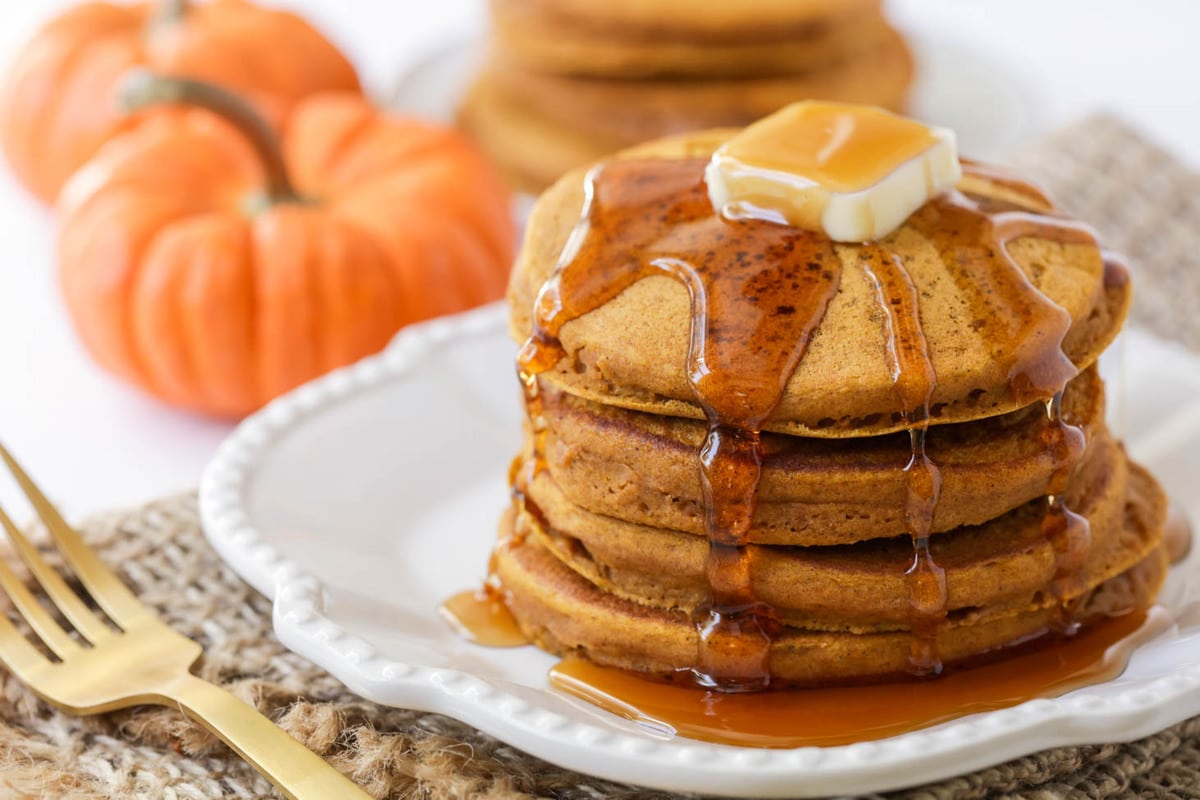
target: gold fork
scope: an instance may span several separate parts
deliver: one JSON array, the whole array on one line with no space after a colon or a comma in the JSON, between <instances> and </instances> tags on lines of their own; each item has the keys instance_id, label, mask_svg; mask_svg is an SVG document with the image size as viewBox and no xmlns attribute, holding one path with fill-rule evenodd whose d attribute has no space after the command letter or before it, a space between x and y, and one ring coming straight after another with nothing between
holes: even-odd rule
<instances>
[{"instance_id":1,"label":"gold fork","mask_svg":"<svg viewBox=\"0 0 1200 800\"><path fill-rule=\"evenodd\" d=\"M367 794L257 711L228 692L191 674L189 669L202 652L200 645L167 626L137 599L64 520L2 444L0 455L42 520L79 581L115 626L90 609L36 550L0 507L0 521L15 549L45 593L79 635L71 637L6 563L0 558L0 584L14 606L57 660L51 660L25 638L7 617L0 613L0 662L44 700L73 714L95 714L141 704L155 704L178 708L214 733L293 800L324 800L328 798L369 798Z\"/></svg>"}]
</instances>

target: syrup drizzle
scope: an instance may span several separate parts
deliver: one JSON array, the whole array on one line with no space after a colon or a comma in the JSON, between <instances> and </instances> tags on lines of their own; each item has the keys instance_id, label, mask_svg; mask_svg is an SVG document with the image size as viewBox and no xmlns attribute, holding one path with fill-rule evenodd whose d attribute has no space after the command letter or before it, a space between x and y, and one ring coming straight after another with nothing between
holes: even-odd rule
<instances>
[{"instance_id":1,"label":"syrup drizzle","mask_svg":"<svg viewBox=\"0 0 1200 800\"><path fill-rule=\"evenodd\" d=\"M1042 430L1042 443L1060 466L1052 474L1047 486L1045 500L1047 507L1041 523L1043 533L1052 546L1055 556L1055 573L1050 585L1050 590L1059 607L1057 626L1062 632L1071 633L1078 627L1072 613L1074 600L1079 598L1085 588L1082 579L1082 571L1091 547L1092 540L1089 520L1066 506L1062 496L1068 485L1073 472L1073 466L1086 447L1086 437L1082 429L1065 421L1062 412L1062 391L1045 402L1049 425Z\"/></svg>"},{"instance_id":2,"label":"syrup drizzle","mask_svg":"<svg viewBox=\"0 0 1200 800\"><path fill-rule=\"evenodd\" d=\"M465 639L479 645L490 647L516 647L528 644L529 640L522 632L493 581L489 580L480 589L463 591L446 600L439 608L440 615Z\"/></svg>"},{"instance_id":3,"label":"syrup drizzle","mask_svg":"<svg viewBox=\"0 0 1200 800\"><path fill-rule=\"evenodd\" d=\"M936 376L920 321L917 288L899 256L885 248L874 245L861 251L861 264L874 285L884 316L888 358L902 413L909 428L912 455L904 469L906 485L905 525L913 543L913 558L906 572L909 590L909 620L912 638L909 660L910 673L919 676L938 675L943 669L937 646L937 632L948 611L948 596L945 572L932 557L929 540L941 491L941 473L926 453L926 440L930 419L930 407L936 383Z\"/></svg>"},{"instance_id":4,"label":"syrup drizzle","mask_svg":"<svg viewBox=\"0 0 1200 800\"><path fill-rule=\"evenodd\" d=\"M910 217L909 224L939 248L941 259L962 295L970 302L974 327L982 340L991 344L993 360L1005 367L1010 393L1019 406L1043 400L1059 392L1079 371L1062 350L1062 343L1071 325L1070 315L1036 288L1010 254L1007 247L1017 239L1033 236L1061 244L1096 244L1095 233L1084 224L1055 216L1027 211L1004 201L970 196L952 190L929 202ZM987 175L974 165L964 165L965 176ZM998 261L1009 269L992 267ZM969 269L976 265L985 265L985 269Z\"/></svg>"},{"instance_id":5,"label":"syrup drizzle","mask_svg":"<svg viewBox=\"0 0 1200 800\"><path fill-rule=\"evenodd\" d=\"M693 393L708 418L709 431L700 454L710 551L707 567L711 598L694 615L700 645L692 672L697 684L723 691L757 690L771 685L769 647L780 626L774 610L755 596L745 537L755 512L763 452L759 436L839 286L841 266L837 250L822 235L758 220L724 219L713 213L703 181L704 158L669 161L617 161L594 169L586 179L583 212L535 306L533 332L517 359L534 443L534 456L512 475L514 509L539 514L523 489L544 465L539 374L554 367L565 354L558 337L564 324L607 303L641 278L662 274L680 281L689 292L693 312L687 366ZM1007 372L1011 399L1023 404L1056 396L1078 371L1061 350L1071 317L1037 290L1008 252L1010 242L1031 235L1059 243L1095 243L1088 227L1048 214L1030 212L1014 204L951 191L931 200L910 219L910 226L933 243L974 315L975 325ZM920 321L918 288L899 257L882 243L860 247L860 261L872 280L885 313L888 356L901 413L910 433L912 452L906 469L906 522L915 550L908 571L912 626L911 673L931 675L942 670L935 639L948 602L944 574L930 554L929 535L940 495L940 474L924 448L937 382ZM1060 501L1071 471L1056 472L1048 493L1045 530L1059 556L1054 591L1066 599L1086 548L1078 520ZM1047 443L1066 464L1083 433L1061 420L1061 398L1048 403ZM1003 185L1037 203L1045 199L1036 189L1010 178ZM1106 262L1106 284L1119 282L1124 271ZM991 172L967 163L965 173L999 181ZM523 536L519 531L498 547L515 547Z\"/></svg>"}]
</instances>

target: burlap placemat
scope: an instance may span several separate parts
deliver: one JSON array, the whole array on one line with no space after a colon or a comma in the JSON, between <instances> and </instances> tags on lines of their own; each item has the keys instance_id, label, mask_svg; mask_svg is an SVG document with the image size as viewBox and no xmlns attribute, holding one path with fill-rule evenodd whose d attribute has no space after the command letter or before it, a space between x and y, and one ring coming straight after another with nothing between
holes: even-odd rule
<instances>
[{"instance_id":1,"label":"burlap placemat","mask_svg":"<svg viewBox=\"0 0 1200 800\"><path fill-rule=\"evenodd\" d=\"M270 603L238 579L213 553L200 530L193 496L188 495L93 519L83 527L87 538L151 607L176 629L201 643L206 651L197 674L233 690L379 798L635 798L646 800L670 795L601 781L554 767L445 717L378 706L355 697L331 676L283 647L272 634ZM172 709L147 708L83 719L55 712L0 670L0 797L109 798L159 798L276 797L272 787L204 731ZM1200 349L1200 321L1188 315L1188 304L1200 298L1198 179L1113 119L1092 119L1024 151L1013 158L1042 180L1066 206L1098 226L1107 243L1130 254L1138 267L1138 322ZM1200 721L1199 717L1135 743L1054 749L930 786L894 793L887 797L938 800L977 798L1200 798Z\"/></svg>"}]
</instances>

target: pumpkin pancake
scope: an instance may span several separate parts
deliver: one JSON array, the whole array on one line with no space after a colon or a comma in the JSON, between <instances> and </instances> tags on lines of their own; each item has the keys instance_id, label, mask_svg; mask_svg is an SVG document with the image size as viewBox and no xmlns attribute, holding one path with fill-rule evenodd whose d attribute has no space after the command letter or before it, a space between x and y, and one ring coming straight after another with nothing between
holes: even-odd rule
<instances>
[{"instance_id":1,"label":"pumpkin pancake","mask_svg":"<svg viewBox=\"0 0 1200 800\"><path fill-rule=\"evenodd\" d=\"M647 139L719 125L744 125L793 101L808 98L838 99L895 108L903 107L912 73L911 58L902 41L889 31L879 46L856 57L813 72L761 77L674 80L666 79L629 81L561 76L534 72L495 54L474 82L459 110L458 123L521 188L539 192L564 173Z\"/></svg>"},{"instance_id":2,"label":"pumpkin pancake","mask_svg":"<svg viewBox=\"0 0 1200 800\"><path fill-rule=\"evenodd\" d=\"M1124 270L1105 261L1090 229L1060 216L1043 196L992 170L970 167L955 192L931 200L877 245L831 244L839 277L836 291L764 429L813 437L862 437L904 429L889 355L887 318L865 265L880 248L902 260L920 297L921 324L936 380L929 407L934 426L1007 414L1057 389L1019 392L1012 372L1024 353L1044 348L1045 338L1024 339L1011 324L1044 311L1062 325L1061 353L1080 370L1088 368L1116 335L1129 307L1130 293ZM692 313L688 289L674 278L653 276L637 281L603 305L566 323L558 336L566 356L538 378L544 384L600 403L679 417L704 419L688 379L687 360ZM525 242L510 283L511 332L519 342L530 336L535 295L553 271L583 208L586 180L582 171L569 174L542 196L528 223ZM656 170L691 176L683 192L705 194L702 172L713 150L734 132L713 131L657 141L628 151L602 169L626 170L635 174ZM996 226L1002 221L1030 228L998 249L985 235L974 239L966 225ZM969 205L987 212L964 222L961 210ZM1035 211L1037 224L1053 228L1052 235L1025 223ZM1006 280L1003 292L985 281Z\"/></svg>"},{"instance_id":3,"label":"pumpkin pancake","mask_svg":"<svg viewBox=\"0 0 1200 800\"><path fill-rule=\"evenodd\" d=\"M541 414L546 426L544 463L564 496L584 509L644 525L704 534L703 504L697 455L706 435L706 426L700 421L655 415L587 401L546 385ZM810 545L838 544L905 533L904 509L906 490L904 467L911 456L910 438L903 432L875 437L833 440L770 434L764 435L764 460L755 513L747 541L769 544ZM942 487L931 532L985 522L1043 494L1056 470L1072 468L1085 453L1071 452L1063 463L1042 442L1053 425L1041 403L998 417L931 429L926 441L927 453L939 466ZM1070 382L1063 398L1063 418L1082 428L1092 444L1089 457L1104 469L1112 459L1112 443L1103 428L1104 389L1094 367Z\"/></svg>"},{"instance_id":4,"label":"pumpkin pancake","mask_svg":"<svg viewBox=\"0 0 1200 800\"><path fill-rule=\"evenodd\" d=\"M617 139L626 146L660 137L719 126L744 125L801 99L827 99L868 104L897 109L903 107L913 72L913 60L902 38L889 28L872 49L805 72L760 76L630 80L590 77L585 79L533 71L500 53L493 53L480 77L489 91L501 94L516 108L528 110L562 126L565 131L581 131Z\"/></svg>"},{"instance_id":5,"label":"pumpkin pancake","mask_svg":"<svg viewBox=\"0 0 1200 800\"><path fill-rule=\"evenodd\" d=\"M705 566L709 545L703 537L641 525L585 511L566 500L547 473L541 473L527 489L527 509L521 513L531 535L569 567L603 591L643 605L688 611L701 605L708 593ZM752 545L750 559L755 595L773 607L784 622L797 627L864 632L907 628L910 611L905 573L912 559L912 539L900 536L847 546L803 547ZM1007 607L1021 609L1045 602L1061 564L1043 528L1047 503L1039 498L981 525L965 527L935 539L931 545L934 559L945 571L950 615L977 608ZM1066 495L1067 505L1089 522L1090 548L1075 579L1079 587L1090 587L1132 566L1160 543L1159 529L1126 525L1124 507L1131 501L1147 506L1151 523L1161 517L1159 490L1140 468L1131 466L1110 439L1104 445L1106 461L1082 470Z\"/></svg>"},{"instance_id":6,"label":"pumpkin pancake","mask_svg":"<svg viewBox=\"0 0 1200 800\"><path fill-rule=\"evenodd\" d=\"M490 7L495 47L529 69L552 74L618 78L774 75L812 71L872 49L891 30L881 14L878 0L844 2L820 12L793 2L792 16L764 25L762 17L744 12L718 28L694 26L674 6L664 15L630 20L626 9L610 9L608 4L590 4L587 13L602 6L609 19L565 13L553 3L531 3L520 0L491 0Z\"/></svg>"},{"instance_id":7,"label":"pumpkin pancake","mask_svg":"<svg viewBox=\"0 0 1200 800\"><path fill-rule=\"evenodd\" d=\"M603 590L566 565L526 529L519 538L512 538L513 514L508 513L501 525L502 542L495 554L496 575L503 584L506 602L522 629L540 646L558 654L579 654L599 664L654 674L668 674L694 665L698 647L696 627L687 612L637 603ZM1127 543L1111 564L1127 563L1136 551L1146 555L1120 574L1095 573L1073 598L1073 618L1085 625L1095 619L1149 607L1165 578L1167 559L1161 540L1165 503L1154 482L1135 468L1124 510L1123 531L1117 538ZM817 683L904 673L908 669L912 636L904 630L858 633L791 626L785 623L781 632L771 641L770 673L783 682ZM948 664L1040 634L1055 625L1061 612L1059 603L1046 593L1021 608L1009 604L965 608L949 616L938 628L935 641L942 660Z\"/></svg>"}]
</instances>

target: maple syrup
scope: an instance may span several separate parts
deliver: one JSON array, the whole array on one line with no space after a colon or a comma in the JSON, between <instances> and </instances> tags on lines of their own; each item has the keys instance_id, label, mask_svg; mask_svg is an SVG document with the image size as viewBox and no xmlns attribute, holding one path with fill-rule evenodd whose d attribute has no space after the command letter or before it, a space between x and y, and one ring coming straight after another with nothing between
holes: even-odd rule
<instances>
[{"instance_id":1,"label":"maple syrup","mask_svg":"<svg viewBox=\"0 0 1200 800\"><path fill-rule=\"evenodd\" d=\"M684 685L653 682L637 674L599 666L580 659L566 659L550 670L552 686L635 723L660 736L676 735L723 744L769 748L842 745L902 734L967 715L1009 707L1035 698L1057 696L1073 689L1112 679L1121 673L1135 647L1170 626L1169 615L1159 607L1150 611L1125 614L1088 627L1068 639L1048 633L1044 640L1013 648L1000 659L968 667L951 667L935 681L910 681L804 689L785 689L760 693L727 694Z\"/></svg>"},{"instance_id":2,"label":"maple syrup","mask_svg":"<svg viewBox=\"0 0 1200 800\"><path fill-rule=\"evenodd\" d=\"M937 630L949 611L945 572L932 557L929 541L941 489L941 473L926 451L926 437L930 420L930 407L936 383L936 375L921 326L917 289L899 257L884 247L864 247L860 262L876 289L878 301L884 313L887 352L899 408L909 428L911 457L904 469L906 490L904 523L913 543L913 558L906 572L909 591L909 622L912 635L909 662L911 673L918 676L937 675L943 666L936 645Z\"/></svg>"},{"instance_id":3,"label":"maple syrup","mask_svg":"<svg viewBox=\"0 0 1200 800\"><path fill-rule=\"evenodd\" d=\"M789 178L798 184L816 185L835 192L857 192L880 182L884 177L937 143L939 139L932 129L918 122L876 108L835 103L810 101L793 105L743 130L717 151L717 157Z\"/></svg>"},{"instance_id":4,"label":"maple syrup","mask_svg":"<svg viewBox=\"0 0 1200 800\"><path fill-rule=\"evenodd\" d=\"M1068 508L1062 498L1073 472L1071 465L1086 449L1086 437L1082 429L1066 421L1062 413L1062 391L1046 401L1046 414L1050 424L1042 431L1041 442L1060 466L1051 475L1045 495L1046 508L1041 525L1043 533L1053 548L1055 560L1055 573L1050 585L1051 592L1059 604L1058 627L1068 632L1074 624L1071 613L1072 598L1078 598L1086 588L1081 581L1082 571L1091 547L1090 524L1086 518Z\"/></svg>"},{"instance_id":5,"label":"maple syrup","mask_svg":"<svg viewBox=\"0 0 1200 800\"><path fill-rule=\"evenodd\" d=\"M479 589L463 591L446 600L439 609L440 614L460 636L476 644L491 647L514 647L529 644L529 640L521 631L500 594L491 590L488 585Z\"/></svg>"}]
</instances>

